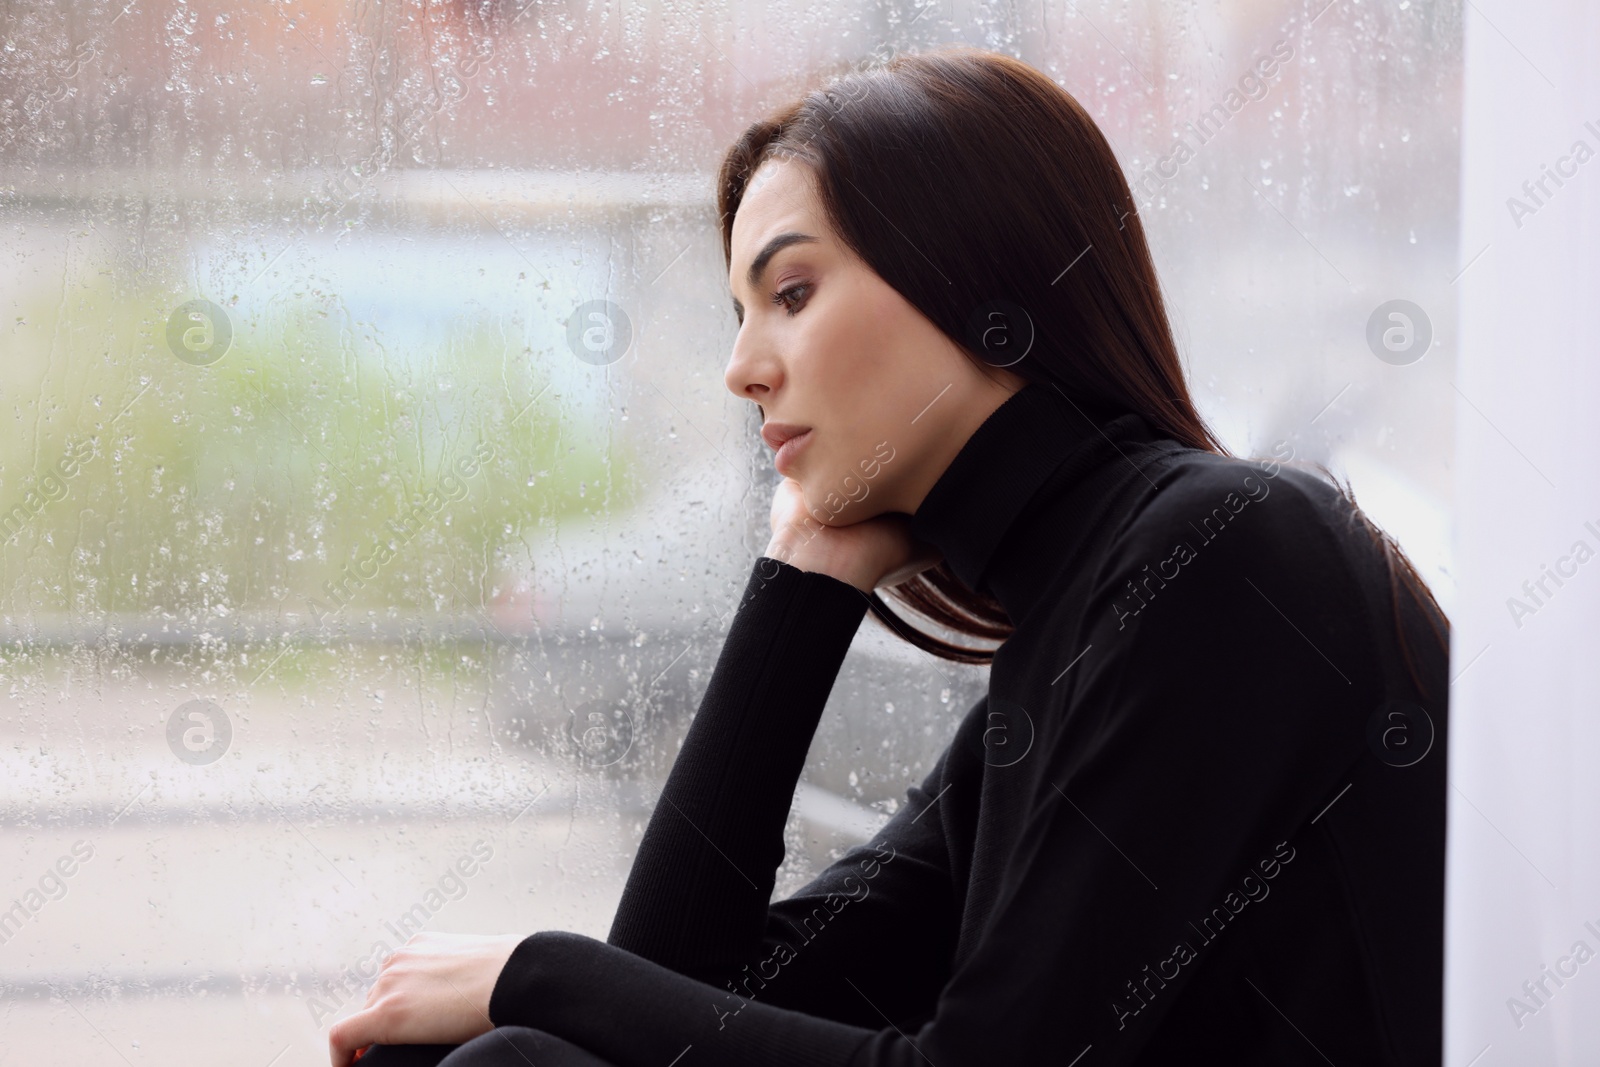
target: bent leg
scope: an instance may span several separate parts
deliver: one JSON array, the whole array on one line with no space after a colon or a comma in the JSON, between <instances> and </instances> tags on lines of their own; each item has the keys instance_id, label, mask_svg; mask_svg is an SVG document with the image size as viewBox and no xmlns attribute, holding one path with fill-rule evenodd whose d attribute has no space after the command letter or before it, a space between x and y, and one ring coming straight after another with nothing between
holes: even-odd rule
<instances>
[{"instance_id":1,"label":"bent leg","mask_svg":"<svg viewBox=\"0 0 1600 1067\"><path fill-rule=\"evenodd\" d=\"M462 1045L440 1063L438 1067L527 1067L531 1063L541 1067L616 1067L613 1063L566 1041L539 1030L518 1026L501 1026Z\"/></svg>"}]
</instances>

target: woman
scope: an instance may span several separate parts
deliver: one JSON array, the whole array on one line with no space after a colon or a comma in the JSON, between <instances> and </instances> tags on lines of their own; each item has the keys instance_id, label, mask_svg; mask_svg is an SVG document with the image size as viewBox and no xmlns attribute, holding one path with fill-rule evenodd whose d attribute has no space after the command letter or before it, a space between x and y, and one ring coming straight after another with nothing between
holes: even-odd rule
<instances>
[{"instance_id":1,"label":"woman","mask_svg":"<svg viewBox=\"0 0 1600 1067\"><path fill-rule=\"evenodd\" d=\"M644 835L606 943L564 931L482 938L420 935L388 961L363 1010L331 1030L334 1064L377 1042L365 1064L688 1066L986 1064L1416 1064L1440 1060L1448 623L1406 559L1338 487L1301 468L1229 457L1194 412L1135 205L1107 142L1071 96L1021 61L952 47L853 74L750 127L726 155L719 178L723 244L740 325L725 384L760 407L780 475L768 548L755 563L707 692ZM988 694L971 708L933 768L884 828L789 899L770 903L787 812L812 736L844 655L868 607L909 641L953 660L991 656L915 629L877 597L879 587L955 633L996 640Z\"/></svg>"}]
</instances>

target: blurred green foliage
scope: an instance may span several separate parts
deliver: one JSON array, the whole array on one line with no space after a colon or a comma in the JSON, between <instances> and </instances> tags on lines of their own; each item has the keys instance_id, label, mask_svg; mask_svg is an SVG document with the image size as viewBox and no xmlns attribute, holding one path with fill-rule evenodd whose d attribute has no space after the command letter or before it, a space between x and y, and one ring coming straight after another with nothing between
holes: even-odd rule
<instances>
[{"instance_id":1,"label":"blurred green foliage","mask_svg":"<svg viewBox=\"0 0 1600 1067\"><path fill-rule=\"evenodd\" d=\"M364 577L342 614L394 613L401 618L476 611L509 561L559 521L587 513L625 509L637 498L627 442L555 387L554 361L574 359L566 350L531 353L515 330L485 315L451 324L448 344L407 350L348 316L334 295L306 287L247 314L233 297L220 300L233 338L223 358L202 367L176 357L168 344L168 318L189 296L155 283L115 283L104 274L21 302L0 381L0 611L25 617L56 613L93 617L108 612L195 624L240 613L275 615L340 609L327 590L354 569ZM473 453L490 457L469 476Z\"/></svg>"}]
</instances>

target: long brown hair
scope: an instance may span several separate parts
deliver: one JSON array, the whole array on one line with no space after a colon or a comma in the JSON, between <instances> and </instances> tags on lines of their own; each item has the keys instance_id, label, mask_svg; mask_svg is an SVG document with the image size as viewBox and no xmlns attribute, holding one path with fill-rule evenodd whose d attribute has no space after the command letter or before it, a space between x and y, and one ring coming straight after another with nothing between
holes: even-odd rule
<instances>
[{"instance_id":1,"label":"long brown hair","mask_svg":"<svg viewBox=\"0 0 1600 1067\"><path fill-rule=\"evenodd\" d=\"M1027 380L1052 386L1079 404L1141 414L1157 433L1195 449L1230 455L1201 418L1190 396L1136 205L1114 153L1093 120L1070 94L1020 59L954 44L847 73L748 127L725 154L717 180L724 258L731 266L732 226L750 176L768 156L796 158L812 167L825 216L848 248L970 355L981 368L995 366L973 321L993 308L1022 312L1036 337L1050 339L1017 362L1003 364ZM1002 642L1015 628L997 600L967 588L944 562L888 590L891 596L948 630ZM953 644L913 627L873 593L872 612L901 637L927 651L958 662L988 663L994 651ZM1384 551L1391 577L1444 616L1400 547L1361 514L1361 520ZM1329 474L1353 507L1354 497Z\"/></svg>"}]
</instances>

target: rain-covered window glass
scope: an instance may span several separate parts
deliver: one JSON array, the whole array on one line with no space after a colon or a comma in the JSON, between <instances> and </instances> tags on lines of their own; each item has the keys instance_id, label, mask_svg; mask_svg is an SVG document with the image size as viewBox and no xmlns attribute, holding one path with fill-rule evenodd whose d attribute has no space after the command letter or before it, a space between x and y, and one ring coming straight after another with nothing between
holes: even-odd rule
<instances>
[{"instance_id":1,"label":"rain-covered window glass","mask_svg":"<svg viewBox=\"0 0 1600 1067\"><path fill-rule=\"evenodd\" d=\"M415 930L605 934L640 834L706 684L751 563L765 544L774 473L754 406L728 392L722 377L736 330L713 202L720 153L747 124L834 71L952 40L1009 52L1047 72L1082 102L1111 139L1138 196L1199 406L1234 452L1326 461L1405 548L1448 609L1450 417L1460 25L1455 5L1154 3L620 4L533 0L433 2L72 2L7 4L0 14L0 332L0 856L0 976L6 1062L325 1064L327 1027L361 1002L348 980ZM836 684L793 808L777 893L784 896L895 812L986 684L987 671L918 652L868 614Z\"/></svg>"}]
</instances>

